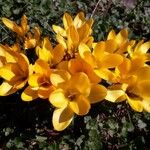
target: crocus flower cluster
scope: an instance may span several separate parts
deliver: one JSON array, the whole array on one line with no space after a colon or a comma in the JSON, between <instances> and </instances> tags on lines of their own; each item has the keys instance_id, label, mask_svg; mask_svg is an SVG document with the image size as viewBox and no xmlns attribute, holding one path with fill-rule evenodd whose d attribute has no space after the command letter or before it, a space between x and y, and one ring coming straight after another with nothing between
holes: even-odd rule
<instances>
[{"instance_id":1,"label":"crocus flower cluster","mask_svg":"<svg viewBox=\"0 0 150 150\"><path fill-rule=\"evenodd\" d=\"M16 43L12 45L4 44L0 46L0 77L3 81L0 87L0 96L6 96L16 92L21 89L24 89L20 96L23 101L32 101L38 98L50 100L49 101L55 109L53 113L52 122L55 130L60 131L65 129L72 121L75 115L86 115L89 111L92 105L91 104L106 100L115 103L127 101L133 110L140 112L145 111L150 112L150 68L149 64L150 58L150 54L148 51L150 47L150 42L145 42L142 40L138 42L128 39L128 33L127 29L123 29L117 34L113 29L109 32L106 40L95 42L92 33L93 19L86 19L83 12L79 12L73 19L67 12L63 16L63 27L55 25L51 26L56 34L55 44L50 42L50 38L41 36L40 28L36 27L31 30L28 25L26 16L24 15L21 20L20 25L6 18L2 18L2 22L11 30L16 33ZM35 55L35 57L27 54L32 51Z\"/></svg>"}]
</instances>

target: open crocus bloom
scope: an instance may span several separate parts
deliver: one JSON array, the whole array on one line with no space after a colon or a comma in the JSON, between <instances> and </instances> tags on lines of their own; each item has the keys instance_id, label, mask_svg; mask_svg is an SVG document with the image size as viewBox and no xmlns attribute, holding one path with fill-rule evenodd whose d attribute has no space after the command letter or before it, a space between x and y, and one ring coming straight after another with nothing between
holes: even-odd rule
<instances>
[{"instance_id":1,"label":"open crocus bloom","mask_svg":"<svg viewBox=\"0 0 150 150\"><path fill-rule=\"evenodd\" d=\"M127 100L129 104L135 111L142 112L143 110L143 109L149 112L150 112L150 71L150 67L148 66L144 66L140 68L137 68L137 70L133 70L133 66L135 68L130 60L126 58L122 64L116 69L117 74L116 77L116 83L112 84L109 88L108 86L107 96L104 98L112 102L120 102L126 100Z\"/></svg>"},{"instance_id":2,"label":"open crocus bloom","mask_svg":"<svg viewBox=\"0 0 150 150\"><path fill-rule=\"evenodd\" d=\"M121 64L123 60L123 58L120 54L116 54L108 53L106 50L106 42L102 42L104 41L97 43L92 52L91 51L89 47L83 43L81 43L79 47L79 51L80 57L86 61L86 62L90 64L94 71L96 75L103 79L110 81L113 80L114 76L114 75L113 71L110 70L114 69L117 66Z\"/></svg>"},{"instance_id":3,"label":"open crocus bloom","mask_svg":"<svg viewBox=\"0 0 150 150\"><path fill-rule=\"evenodd\" d=\"M32 71L32 70L27 57L24 54L18 53L7 47L1 45L0 48L1 52L1 56L0 60L2 65L0 69L0 77L4 80L0 87L0 95L2 96L11 94L24 87L28 80L29 75Z\"/></svg>"},{"instance_id":4,"label":"open crocus bloom","mask_svg":"<svg viewBox=\"0 0 150 150\"><path fill-rule=\"evenodd\" d=\"M34 67L34 73L29 76L28 82L29 86L26 88L22 94L22 100L26 101L30 101L35 99L39 97L43 99L47 99L52 91L55 89L53 85L51 84L50 79L50 75L52 71L49 66L45 61L39 59L35 62Z\"/></svg>"},{"instance_id":5,"label":"open crocus bloom","mask_svg":"<svg viewBox=\"0 0 150 150\"><path fill-rule=\"evenodd\" d=\"M92 85L89 80L87 75L83 72L77 73L71 76L68 72L60 71L55 71L57 72L51 74L51 80L53 84L53 85L58 88L53 92L51 94L49 98L50 101L56 108L53 114L53 124L55 129L59 131L64 130L71 122L73 118L74 114L81 115L85 115L88 113L91 106L90 103L94 103L103 100L106 94L106 90L103 86L96 84ZM96 95L95 94L95 93L100 93Z\"/></svg>"}]
</instances>

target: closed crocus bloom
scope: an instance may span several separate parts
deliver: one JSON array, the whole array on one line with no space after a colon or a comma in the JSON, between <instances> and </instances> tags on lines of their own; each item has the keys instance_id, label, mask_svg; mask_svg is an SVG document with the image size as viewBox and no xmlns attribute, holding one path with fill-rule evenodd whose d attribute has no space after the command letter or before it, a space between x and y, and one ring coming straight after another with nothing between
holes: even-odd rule
<instances>
[{"instance_id":1,"label":"closed crocus bloom","mask_svg":"<svg viewBox=\"0 0 150 150\"><path fill-rule=\"evenodd\" d=\"M2 22L10 29L15 32L20 36L22 37L25 36L25 35L28 31L29 28L27 24L27 19L25 15L23 15L21 19L21 21L20 25L18 25L13 21L10 20L6 18L2 18Z\"/></svg>"},{"instance_id":2,"label":"closed crocus bloom","mask_svg":"<svg viewBox=\"0 0 150 150\"><path fill-rule=\"evenodd\" d=\"M91 46L93 41L93 37L89 35L91 35L92 31L91 27L93 23L93 21L92 19L86 20L83 13L81 12L77 14L77 15L73 20L71 16L67 13L64 14L63 19L64 29L58 26L54 25L53 24L53 29L56 33L57 34L56 37L57 41L63 45L68 55L69 53L70 57L74 57L76 55L74 54L78 52L78 47L81 42L84 43L85 43L90 46Z\"/></svg>"},{"instance_id":3,"label":"closed crocus bloom","mask_svg":"<svg viewBox=\"0 0 150 150\"><path fill-rule=\"evenodd\" d=\"M103 100L106 95L106 89L98 84L92 85L86 74L82 72L77 73L71 76L68 72L67 72L63 70L61 71L57 71L51 74L51 80L53 84L53 85L58 88L53 92L51 94L49 98L50 101L56 108L53 114L53 120L52 120L54 128L59 131L64 130L71 122L73 118L74 114L81 115L85 115L88 113L91 106L90 103L95 103L99 101Z\"/></svg>"},{"instance_id":4,"label":"closed crocus bloom","mask_svg":"<svg viewBox=\"0 0 150 150\"><path fill-rule=\"evenodd\" d=\"M26 101L30 101L35 99L39 97L43 99L47 99L52 91L55 89L53 85L51 83L50 79L50 75L52 71L49 66L46 62L40 59L38 59L35 63L33 67L34 67L33 69L34 73L29 76L28 82L29 86L25 89L21 96L22 100Z\"/></svg>"},{"instance_id":5,"label":"closed crocus bloom","mask_svg":"<svg viewBox=\"0 0 150 150\"><path fill-rule=\"evenodd\" d=\"M33 30L33 33L29 32L28 32L26 37L24 37L24 49L29 49L34 48L40 44L40 39L41 33L39 28L37 27L36 26Z\"/></svg>"},{"instance_id":6,"label":"closed crocus bloom","mask_svg":"<svg viewBox=\"0 0 150 150\"><path fill-rule=\"evenodd\" d=\"M49 63L50 66L56 66L63 58L65 53L64 50L63 46L60 44L57 45L53 48L51 44L51 43L48 38L44 38L42 43L41 46L37 46L36 48L36 52L39 58L39 59L43 60L48 63Z\"/></svg>"}]
</instances>

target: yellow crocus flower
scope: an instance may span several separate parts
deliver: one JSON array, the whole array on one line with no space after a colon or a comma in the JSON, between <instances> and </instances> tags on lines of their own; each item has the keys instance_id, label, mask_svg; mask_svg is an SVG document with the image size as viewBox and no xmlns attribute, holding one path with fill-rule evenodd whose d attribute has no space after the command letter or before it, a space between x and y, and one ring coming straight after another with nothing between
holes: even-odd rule
<instances>
[{"instance_id":1,"label":"yellow crocus flower","mask_svg":"<svg viewBox=\"0 0 150 150\"><path fill-rule=\"evenodd\" d=\"M123 58L120 54L110 53L106 51L106 43L104 41L100 41L102 42L97 43L92 52L91 51L91 50L86 44L82 43L80 44L79 49L79 54L82 59L92 66L93 69L96 75L105 80L109 81L113 80L114 76L114 72L112 71L111 70L115 68L117 66L121 64L123 60Z\"/></svg>"},{"instance_id":2,"label":"yellow crocus flower","mask_svg":"<svg viewBox=\"0 0 150 150\"><path fill-rule=\"evenodd\" d=\"M28 32L29 28L27 24L27 19L25 15L23 15L21 19L21 21L20 25L17 25L15 22L8 19L4 17L2 18L2 22L10 29L18 34L19 36L24 37L27 32Z\"/></svg>"},{"instance_id":3,"label":"yellow crocus flower","mask_svg":"<svg viewBox=\"0 0 150 150\"><path fill-rule=\"evenodd\" d=\"M109 87L108 88L107 95L105 99L108 100L112 102L120 102L126 100L129 104L134 110L139 112L143 111L143 109L149 112L150 112L150 106L149 108L150 100L149 102L150 96L150 67L148 66L137 68L137 70L133 70L132 61L126 58L124 58L124 61L120 66L116 67L116 83L113 84Z\"/></svg>"},{"instance_id":4,"label":"yellow crocus flower","mask_svg":"<svg viewBox=\"0 0 150 150\"><path fill-rule=\"evenodd\" d=\"M63 58L65 54L63 46L60 44L57 45L53 48L51 44L51 43L48 38L44 38L43 43L42 41L41 47L39 46L36 47L36 51L38 58L45 61L51 65L49 66L54 66L58 64Z\"/></svg>"},{"instance_id":5,"label":"yellow crocus flower","mask_svg":"<svg viewBox=\"0 0 150 150\"><path fill-rule=\"evenodd\" d=\"M93 23L93 21L92 19L86 20L83 13L81 12L79 13L78 13L74 19L74 21L71 16L67 13L64 14L63 19L64 29L58 26L54 25L53 24L53 29L56 33L57 34L56 37L57 41L63 45L68 54L72 57L74 57L76 52L78 51L78 47L81 42L85 43L90 46L91 46L93 41L93 37L91 36L90 36L92 32L91 27Z\"/></svg>"},{"instance_id":6,"label":"yellow crocus flower","mask_svg":"<svg viewBox=\"0 0 150 150\"><path fill-rule=\"evenodd\" d=\"M22 100L26 101L30 101L35 99L39 97L43 99L47 99L52 91L55 89L53 85L51 83L50 79L50 75L52 71L47 63L47 62L44 61L40 59L38 59L35 63L33 67L33 69L34 73L29 76L28 82L29 86L25 89L21 96Z\"/></svg>"},{"instance_id":7,"label":"yellow crocus flower","mask_svg":"<svg viewBox=\"0 0 150 150\"><path fill-rule=\"evenodd\" d=\"M54 92L52 92L49 98L50 101L52 105L56 107L55 111L54 111L52 120L54 128L59 131L64 130L71 122L73 118L74 114L81 115L85 115L88 113L91 106L90 103L95 103L100 101L103 100L106 95L106 90L103 86L96 84L91 84L90 81L85 73L81 72L75 74L71 76L69 73L63 70L59 70L51 74L51 81L53 85L57 88Z\"/></svg>"},{"instance_id":8,"label":"yellow crocus flower","mask_svg":"<svg viewBox=\"0 0 150 150\"><path fill-rule=\"evenodd\" d=\"M23 88L25 85L27 83L29 74L32 72L31 65L29 63L28 59L24 54L18 53L14 51L6 50L8 51L4 51L4 53L3 57L5 60L3 64L0 69L0 77L4 80L2 84L0 86L0 95L3 96L11 94L15 92L19 89Z\"/></svg>"}]
</instances>

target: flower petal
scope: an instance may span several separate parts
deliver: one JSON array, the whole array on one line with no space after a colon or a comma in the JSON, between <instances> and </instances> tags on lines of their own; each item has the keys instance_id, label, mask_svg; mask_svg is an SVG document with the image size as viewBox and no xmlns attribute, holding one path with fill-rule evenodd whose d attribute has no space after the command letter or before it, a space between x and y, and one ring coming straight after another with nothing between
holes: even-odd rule
<instances>
[{"instance_id":1,"label":"flower petal","mask_svg":"<svg viewBox=\"0 0 150 150\"><path fill-rule=\"evenodd\" d=\"M103 69L95 69L94 71L96 75L103 79L107 81L115 82L115 76L113 72L109 70L104 68L105 69L101 68Z\"/></svg>"},{"instance_id":2,"label":"flower petal","mask_svg":"<svg viewBox=\"0 0 150 150\"><path fill-rule=\"evenodd\" d=\"M57 64L63 59L65 51L64 53L64 47L60 44L58 44L53 50L53 58L52 62L53 64Z\"/></svg>"},{"instance_id":3,"label":"flower petal","mask_svg":"<svg viewBox=\"0 0 150 150\"><path fill-rule=\"evenodd\" d=\"M66 37L66 31L62 28L61 27L56 25L52 25L52 27L54 31L56 34L60 34L61 36Z\"/></svg>"},{"instance_id":4,"label":"flower petal","mask_svg":"<svg viewBox=\"0 0 150 150\"><path fill-rule=\"evenodd\" d=\"M121 55L117 54L107 54L109 55L105 55L102 59L101 57L102 61L102 65L106 68L113 68L119 65L123 62L123 57Z\"/></svg>"},{"instance_id":5,"label":"flower petal","mask_svg":"<svg viewBox=\"0 0 150 150\"><path fill-rule=\"evenodd\" d=\"M137 86L140 93L141 97L148 98L150 98L150 77L149 80L140 81Z\"/></svg>"},{"instance_id":6,"label":"flower petal","mask_svg":"<svg viewBox=\"0 0 150 150\"><path fill-rule=\"evenodd\" d=\"M135 99L127 96L127 100L129 104L132 108L132 109L136 111L141 112L143 111L143 107L141 99Z\"/></svg>"},{"instance_id":7,"label":"flower petal","mask_svg":"<svg viewBox=\"0 0 150 150\"><path fill-rule=\"evenodd\" d=\"M69 80L71 76L70 75L67 71L63 70L57 70L55 71L50 75L50 79L52 84L57 87L59 84Z\"/></svg>"},{"instance_id":8,"label":"flower petal","mask_svg":"<svg viewBox=\"0 0 150 150\"><path fill-rule=\"evenodd\" d=\"M39 87L38 92L38 96L43 99L45 99L49 98L50 94L55 90L54 86L50 86L50 85L47 87Z\"/></svg>"},{"instance_id":9,"label":"flower petal","mask_svg":"<svg viewBox=\"0 0 150 150\"><path fill-rule=\"evenodd\" d=\"M73 24L73 20L71 16L67 13L66 12L63 16L63 22L65 30L69 29L67 28L69 27Z\"/></svg>"},{"instance_id":10,"label":"flower petal","mask_svg":"<svg viewBox=\"0 0 150 150\"><path fill-rule=\"evenodd\" d=\"M68 127L73 119L73 114L72 117L68 118L68 121L66 118L66 121L62 122L60 122L60 118L64 118L67 116L62 116L67 114L65 113L63 113L63 112L65 108L58 108L60 109L55 109L53 113L52 122L55 130L60 131L61 131Z\"/></svg>"},{"instance_id":11,"label":"flower petal","mask_svg":"<svg viewBox=\"0 0 150 150\"><path fill-rule=\"evenodd\" d=\"M105 98L107 100L111 102L117 102L119 98L123 96L124 94L125 96L125 92L122 90L107 90L107 94Z\"/></svg>"},{"instance_id":12,"label":"flower petal","mask_svg":"<svg viewBox=\"0 0 150 150\"><path fill-rule=\"evenodd\" d=\"M90 103L96 103L101 101L104 100L107 94L107 90L104 86L97 84L92 84L90 94L88 97L88 98L90 101Z\"/></svg>"},{"instance_id":13,"label":"flower petal","mask_svg":"<svg viewBox=\"0 0 150 150\"><path fill-rule=\"evenodd\" d=\"M6 96L14 93L18 90L14 88L13 87L13 86L6 82L3 82L0 86L0 96Z\"/></svg>"},{"instance_id":14,"label":"flower petal","mask_svg":"<svg viewBox=\"0 0 150 150\"><path fill-rule=\"evenodd\" d=\"M95 62L93 56L92 56L90 48L85 44L83 43L81 43L78 48L79 50L79 54L81 58L93 67L94 65L95 67Z\"/></svg>"},{"instance_id":15,"label":"flower petal","mask_svg":"<svg viewBox=\"0 0 150 150\"><path fill-rule=\"evenodd\" d=\"M115 39L116 35L115 31L113 30L111 30L108 35L107 40L114 39Z\"/></svg>"},{"instance_id":16,"label":"flower petal","mask_svg":"<svg viewBox=\"0 0 150 150\"><path fill-rule=\"evenodd\" d=\"M34 69L35 73L43 74L47 76L49 76L51 72L50 65L49 67L48 63L43 60L39 59L35 62Z\"/></svg>"},{"instance_id":17,"label":"flower petal","mask_svg":"<svg viewBox=\"0 0 150 150\"><path fill-rule=\"evenodd\" d=\"M94 48L93 53L94 57L98 60L101 60L103 58L105 49L106 49L106 45L105 42L101 41L102 42L97 43L95 47Z\"/></svg>"},{"instance_id":18,"label":"flower petal","mask_svg":"<svg viewBox=\"0 0 150 150\"><path fill-rule=\"evenodd\" d=\"M144 110L150 113L150 99L143 99L142 104L144 108Z\"/></svg>"},{"instance_id":19,"label":"flower petal","mask_svg":"<svg viewBox=\"0 0 150 150\"><path fill-rule=\"evenodd\" d=\"M29 76L28 82L31 87L39 87L43 82L43 76L42 78L41 74L37 73L35 74L33 74Z\"/></svg>"},{"instance_id":20,"label":"flower petal","mask_svg":"<svg viewBox=\"0 0 150 150\"><path fill-rule=\"evenodd\" d=\"M85 73L81 72L79 73L77 73L72 76L70 80L70 85L76 89L82 94L85 96L88 96L90 94L90 90L91 86L90 81L88 78L88 77Z\"/></svg>"},{"instance_id":21,"label":"flower petal","mask_svg":"<svg viewBox=\"0 0 150 150\"><path fill-rule=\"evenodd\" d=\"M76 97L77 98L72 101L70 101L69 105L72 110L78 115L85 115L89 112L91 105L90 107L90 103L89 100L82 95L80 95Z\"/></svg>"},{"instance_id":22,"label":"flower petal","mask_svg":"<svg viewBox=\"0 0 150 150\"><path fill-rule=\"evenodd\" d=\"M2 18L2 22L10 29L18 34L18 35L23 36L24 36L23 31L22 33L22 28L19 26L14 22L6 18Z\"/></svg>"},{"instance_id":23,"label":"flower petal","mask_svg":"<svg viewBox=\"0 0 150 150\"><path fill-rule=\"evenodd\" d=\"M54 106L58 108L68 107L67 106L69 101L65 96L65 94L63 90L61 89L57 89L51 93L49 99L50 103Z\"/></svg>"},{"instance_id":24,"label":"flower petal","mask_svg":"<svg viewBox=\"0 0 150 150\"><path fill-rule=\"evenodd\" d=\"M116 39L116 43L117 41L118 45L122 45L123 44L127 41L128 35L128 30L127 29L123 29L117 34Z\"/></svg>"},{"instance_id":25,"label":"flower petal","mask_svg":"<svg viewBox=\"0 0 150 150\"><path fill-rule=\"evenodd\" d=\"M38 98L37 90L33 90L29 85L23 92L21 95L21 99L24 101L31 101Z\"/></svg>"}]
</instances>

